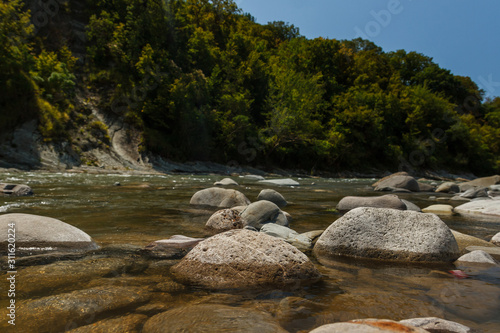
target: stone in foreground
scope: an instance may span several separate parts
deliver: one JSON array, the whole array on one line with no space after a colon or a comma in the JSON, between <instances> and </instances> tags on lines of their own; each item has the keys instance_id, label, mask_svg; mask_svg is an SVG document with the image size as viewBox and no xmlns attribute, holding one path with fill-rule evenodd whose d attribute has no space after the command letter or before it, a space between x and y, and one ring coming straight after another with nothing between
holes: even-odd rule
<instances>
[{"instance_id":1,"label":"stone in foreground","mask_svg":"<svg viewBox=\"0 0 500 333\"><path fill-rule=\"evenodd\" d=\"M353 209L361 207L386 208L396 209L401 210L407 210L407 207L403 201L399 199L399 197L395 195L382 195L384 196L369 197L349 196L345 197L337 204L336 209L341 212L347 212Z\"/></svg>"},{"instance_id":2,"label":"stone in foreground","mask_svg":"<svg viewBox=\"0 0 500 333\"><path fill-rule=\"evenodd\" d=\"M14 225L15 233L16 255L37 254L52 252L78 252L98 249L97 245L88 234L73 226L53 218L28 214L11 213L0 216L0 233L4 236L0 243L1 253L7 252L7 236Z\"/></svg>"},{"instance_id":3,"label":"stone in foreground","mask_svg":"<svg viewBox=\"0 0 500 333\"><path fill-rule=\"evenodd\" d=\"M224 305L212 304L199 304L197 305L189 305L173 309L156 315L149 319L145 324L142 332L147 333L172 333L195 332L215 333L224 332L272 333L285 333L287 331L280 327L270 314L257 310L232 307Z\"/></svg>"},{"instance_id":4,"label":"stone in foreground","mask_svg":"<svg viewBox=\"0 0 500 333\"><path fill-rule=\"evenodd\" d=\"M391 209L369 208L356 208L331 224L318 240L314 248L315 254L319 256L345 256L387 260L421 262L454 262L459 256L459 251L457 243L451 231L443 221L433 214L427 214L410 211L402 211Z\"/></svg>"},{"instance_id":5,"label":"stone in foreground","mask_svg":"<svg viewBox=\"0 0 500 333\"><path fill-rule=\"evenodd\" d=\"M399 321L403 324L421 328L426 330L431 333L472 333L475 331L470 328L464 325L460 324L456 322L450 321L444 319L433 317L428 317L424 318L415 318Z\"/></svg>"},{"instance_id":6,"label":"stone in foreground","mask_svg":"<svg viewBox=\"0 0 500 333\"><path fill-rule=\"evenodd\" d=\"M293 246L280 239L260 233L244 229L228 231L214 236L200 243L176 265L172 267L171 271L178 280L186 284L190 284L210 289L242 289L260 287L299 287L303 284L307 284L319 280L320 274L306 255Z\"/></svg>"},{"instance_id":7,"label":"stone in foreground","mask_svg":"<svg viewBox=\"0 0 500 333\"><path fill-rule=\"evenodd\" d=\"M348 322L337 323L324 325L313 330L309 333L382 333L386 332L397 333L429 333L427 330L389 320L377 319L366 319L362 320L355 320Z\"/></svg>"},{"instance_id":8,"label":"stone in foreground","mask_svg":"<svg viewBox=\"0 0 500 333\"><path fill-rule=\"evenodd\" d=\"M249 199L242 193L236 190L214 187L206 189L197 192L193 195L190 201L190 204L225 208L228 208L236 206L245 206L250 204Z\"/></svg>"}]
</instances>

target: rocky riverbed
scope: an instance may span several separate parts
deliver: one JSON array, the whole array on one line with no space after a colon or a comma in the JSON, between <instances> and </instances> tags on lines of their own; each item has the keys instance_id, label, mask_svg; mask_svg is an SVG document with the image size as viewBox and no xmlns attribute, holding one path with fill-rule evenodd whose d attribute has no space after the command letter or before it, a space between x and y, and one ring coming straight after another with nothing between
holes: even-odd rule
<instances>
[{"instance_id":1,"label":"rocky riverbed","mask_svg":"<svg viewBox=\"0 0 500 333\"><path fill-rule=\"evenodd\" d=\"M233 175L230 181L219 175L125 173L116 174L75 172L50 173L4 171L0 175L0 183L28 185L34 193L28 196L13 196L7 193L0 196L0 225L16 222L17 242L15 297L3 294L0 301L2 318L6 318L11 300L16 304L16 329L25 332L98 332L102 331L157 332L203 331L326 332L393 330L423 332L446 326L449 332L498 332L500 328L500 267L498 263L498 235L500 224L494 178L470 183L455 181L436 192L445 182L400 175L373 186L378 179L360 179L273 177L266 175ZM2 290L8 290L6 256L2 260ZM2 330L16 331L3 319ZM434 210L432 214L420 213L421 209ZM385 319L377 321L359 321L367 318Z\"/></svg>"}]
</instances>

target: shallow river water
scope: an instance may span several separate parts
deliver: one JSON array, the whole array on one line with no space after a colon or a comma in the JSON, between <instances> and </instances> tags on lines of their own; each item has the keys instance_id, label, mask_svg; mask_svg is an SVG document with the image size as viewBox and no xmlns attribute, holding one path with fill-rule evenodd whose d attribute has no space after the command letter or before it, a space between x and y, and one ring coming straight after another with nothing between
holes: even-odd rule
<instances>
[{"instance_id":1,"label":"shallow river water","mask_svg":"<svg viewBox=\"0 0 500 333\"><path fill-rule=\"evenodd\" d=\"M0 174L0 182L29 184L36 194L31 197L0 197L0 213L24 213L48 216L61 220L85 231L105 250L90 256L40 265L20 267L18 271L16 301L21 305L47 296L70 295L91 288L126 286L142 289L150 296L134 305L84 315L54 318L42 309L25 307L31 312L22 316L23 307L18 308L18 321L31 320L24 331L63 331L90 324L100 320L142 314L142 321L157 313L180 306L196 304L219 304L246 309L256 309L269 313L280 326L290 332L308 331L323 324L362 318L382 318L396 320L419 317L439 317L458 322L485 332L500 332L500 271L496 269L469 272L472 278L459 280L447 273L454 265L403 265L383 262L340 259L320 262L308 254L323 275L322 281L307 288L287 291L277 290L260 290L240 292L211 292L178 285L169 277L168 268L176 262L147 259L136 254L135 249L151 242L178 234L194 237L207 237L204 226L209 216L217 210L201 210L189 204L191 196L197 191L211 186L216 181L224 177L213 175L111 175L72 173L51 173L27 172ZM284 209L294 217L290 227L299 233L326 228L341 215L332 210L341 198L348 195L381 195L372 191L373 179L344 179L294 178L302 185L294 187L279 187L232 176L240 185L237 189L254 202L261 189L274 188L286 198L290 204ZM500 221L484 221L459 217L442 218L452 229L487 240L500 230ZM449 197L443 194L418 193L399 195L423 208L438 202L437 198ZM2 283L1 306L4 310L8 302ZM0 329L8 327L2 317ZM122 186L113 186L118 181Z\"/></svg>"}]
</instances>

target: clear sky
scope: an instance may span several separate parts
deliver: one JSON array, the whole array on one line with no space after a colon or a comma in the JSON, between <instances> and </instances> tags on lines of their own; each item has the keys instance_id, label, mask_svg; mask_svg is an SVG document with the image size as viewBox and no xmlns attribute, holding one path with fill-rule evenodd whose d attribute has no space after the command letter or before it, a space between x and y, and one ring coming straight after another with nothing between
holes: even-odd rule
<instances>
[{"instance_id":1,"label":"clear sky","mask_svg":"<svg viewBox=\"0 0 500 333\"><path fill-rule=\"evenodd\" d=\"M383 48L386 52L401 49L418 52L431 57L442 67L450 70L453 74L471 77L485 91L487 96L500 96L500 0L234 0L242 10L253 15L259 23L265 24L270 21L284 21L294 25L300 29L300 33L308 38L324 37L338 39L350 39L361 37L372 41Z\"/></svg>"}]
</instances>

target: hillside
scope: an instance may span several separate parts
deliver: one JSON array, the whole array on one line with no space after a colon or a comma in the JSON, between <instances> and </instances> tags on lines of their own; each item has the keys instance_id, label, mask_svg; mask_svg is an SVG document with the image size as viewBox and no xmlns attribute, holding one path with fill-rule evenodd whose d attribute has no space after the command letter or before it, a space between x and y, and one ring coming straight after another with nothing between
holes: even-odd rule
<instances>
[{"instance_id":1,"label":"hillside","mask_svg":"<svg viewBox=\"0 0 500 333\"><path fill-rule=\"evenodd\" d=\"M483 93L470 78L454 75L423 54L411 51L384 52L379 46L365 40L306 39L294 25L281 22L257 24L251 15L242 13L232 0L100 0L54 1L42 7L38 1L5 1L0 4L0 87L4 93L0 97L0 167L41 168L68 168L85 165L113 169L175 169L174 162L209 161L232 166L244 165L266 169L272 168L303 169L310 173L318 171L443 169L484 174L500 172L500 99L483 100Z\"/></svg>"}]
</instances>

